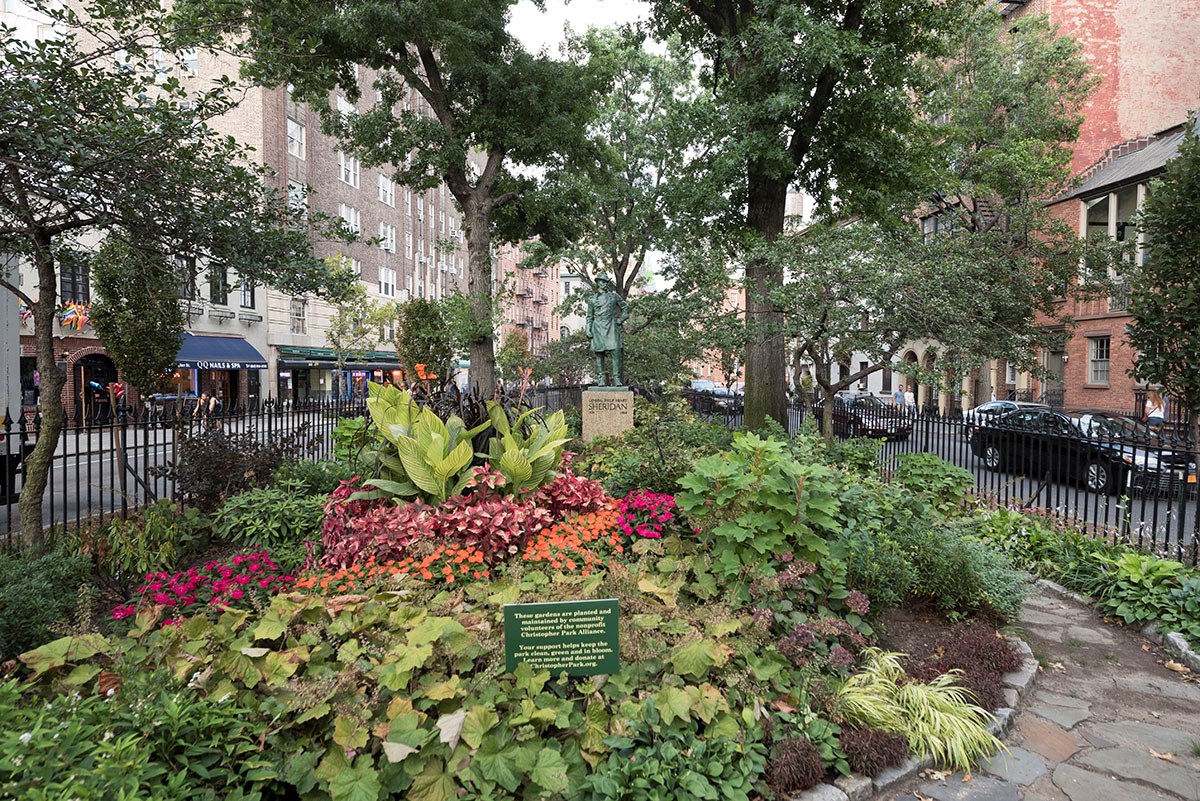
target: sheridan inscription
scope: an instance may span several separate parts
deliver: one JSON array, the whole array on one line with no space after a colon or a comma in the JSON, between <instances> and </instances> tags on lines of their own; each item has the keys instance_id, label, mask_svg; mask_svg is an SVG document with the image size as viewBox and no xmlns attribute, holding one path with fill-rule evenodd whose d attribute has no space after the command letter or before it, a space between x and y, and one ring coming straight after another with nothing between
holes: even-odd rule
<instances>
[{"instance_id":1,"label":"sheridan inscription","mask_svg":"<svg viewBox=\"0 0 1200 801\"><path fill-rule=\"evenodd\" d=\"M597 412L612 411L625 412L629 410L629 403L625 398L615 399L588 398L587 405L588 412Z\"/></svg>"},{"instance_id":2,"label":"sheridan inscription","mask_svg":"<svg viewBox=\"0 0 1200 801\"><path fill-rule=\"evenodd\" d=\"M616 599L605 600L505 605L504 612L506 671L513 672L521 661L536 669L547 669L553 674L565 671L574 677L616 673L619 669L618 606Z\"/></svg>"}]
</instances>

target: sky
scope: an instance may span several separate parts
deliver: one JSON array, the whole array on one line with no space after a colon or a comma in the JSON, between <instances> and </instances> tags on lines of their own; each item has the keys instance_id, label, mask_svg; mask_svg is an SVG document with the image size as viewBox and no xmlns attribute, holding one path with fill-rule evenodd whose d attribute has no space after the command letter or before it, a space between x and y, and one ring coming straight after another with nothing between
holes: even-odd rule
<instances>
[{"instance_id":1,"label":"sky","mask_svg":"<svg viewBox=\"0 0 1200 801\"><path fill-rule=\"evenodd\" d=\"M569 2L562 0L545 0L545 12L539 11L531 0L519 0L512 13L508 31L523 42L527 49L534 52L545 49L554 54L563 40L564 26L568 25L575 33L582 33L589 27L601 27L644 19L649 16L649 6L639 0L576 0Z\"/></svg>"}]
</instances>

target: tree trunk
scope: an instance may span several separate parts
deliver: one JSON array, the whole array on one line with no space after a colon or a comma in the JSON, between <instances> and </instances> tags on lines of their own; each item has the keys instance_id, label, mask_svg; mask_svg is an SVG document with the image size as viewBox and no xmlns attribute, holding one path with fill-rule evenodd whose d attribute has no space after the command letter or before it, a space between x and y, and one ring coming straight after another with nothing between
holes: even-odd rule
<instances>
[{"instance_id":1,"label":"tree trunk","mask_svg":"<svg viewBox=\"0 0 1200 801\"><path fill-rule=\"evenodd\" d=\"M766 295L783 284L783 268L773 260L755 259L746 264L746 316L748 325L752 326L746 351L745 426L749 429L760 427L769 416L787 428L785 349L786 342L782 332L783 316L781 311ZM752 161L748 165L748 202L747 221L750 228L766 241L775 241L783 232L787 185L786 179L772 177L766 164Z\"/></svg>"},{"instance_id":2,"label":"tree trunk","mask_svg":"<svg viewBox=\"0 0 1200 801\"><path fill-rule=\"evenodd\" d=\"M55 266L48 236L40 236L35 260L38 276L38 299L32 306L37 368L41 377L40 386L41 427L38 431L35 447L24 461L24 479L19 503L22 547L37 553L43 551L46 544L42 518L43 498L58 441L64 424L62 392L66 382L66 372L57 366L54 350L53 332L54 316L57 303Z\"/></svg>"},{"instance_id":3,"label":"tree trunk","mask_svg":"<svg viewBox=\"0 0 1200 801\"><path fill-rule=\"evenodd\" d=\"M490 215L486 206L478 200L472 199L463 204L468 256L468 295L470 314L473 322L472 335L469 341L469 385L488 398L494 397L496 387L496 368L492 311L492 266L490 248Z\"/></svg>"},{"instance_id":4,"label":"tree trunk","mask_svg":"<svg viewBox=\"0 0 1200 801\"><path fill-rule=\"evenodd\" d=\"M822 425L822 436L827 445L832 445L834 440L833 423L833 412L836 395L837 390L827 385L822 385L823 410Z\"/></svg>"}]
</instances>

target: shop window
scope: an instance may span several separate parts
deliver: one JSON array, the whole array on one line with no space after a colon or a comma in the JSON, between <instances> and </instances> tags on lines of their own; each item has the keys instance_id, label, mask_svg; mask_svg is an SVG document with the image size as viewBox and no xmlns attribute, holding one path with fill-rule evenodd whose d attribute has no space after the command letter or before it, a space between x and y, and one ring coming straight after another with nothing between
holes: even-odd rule
<instances>
[{"instance_id":1,"label":"shop window","mask_svg":"<svg viewBox=\"0 0 1200 801\"><path fill-rule=\"evenodd\" d=\"M1110 357L1110 336L1089 338L1089 360L1088 383L1096 385L1108 385L1109 381Z\"/></svg>"}]
</instances>

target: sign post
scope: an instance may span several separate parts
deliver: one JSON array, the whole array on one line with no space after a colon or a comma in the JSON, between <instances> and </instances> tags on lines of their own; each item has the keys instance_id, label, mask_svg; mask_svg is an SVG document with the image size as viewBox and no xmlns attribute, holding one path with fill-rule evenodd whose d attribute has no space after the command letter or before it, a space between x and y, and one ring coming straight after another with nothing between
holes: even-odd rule
<instances>
[{"instance_id":1,"label":"sign post","mask_svg":"<svg viewBox=\"0 0 1200 801\"><path fill-rule=\"evenodd\" d=\"M617 599L504 605L504 618L506 671L513 672L519 663L525 662L535 669L544 669L554 673L565 672L573 676L586 676L617 673L619 669L618 606Z\"/></svg>"}]
</instances>

